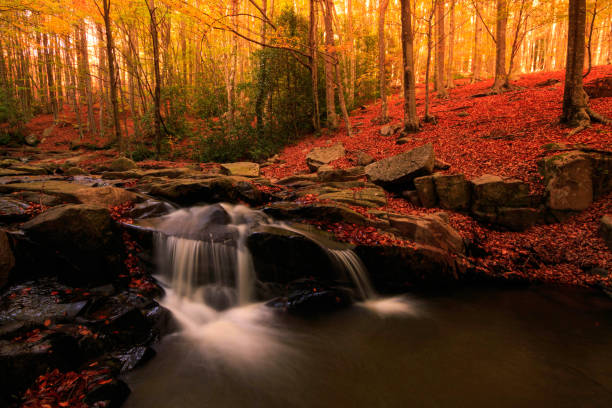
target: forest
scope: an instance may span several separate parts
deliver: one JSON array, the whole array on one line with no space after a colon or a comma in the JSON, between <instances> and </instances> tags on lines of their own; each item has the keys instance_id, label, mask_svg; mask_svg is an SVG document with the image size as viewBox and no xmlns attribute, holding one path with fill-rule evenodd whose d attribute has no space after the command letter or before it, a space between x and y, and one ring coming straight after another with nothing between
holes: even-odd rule
<instances>
[{"instance_id":1,"label":"forest","mask_svg":"<svg viewBox=\"0 0 612 408\"><path fill-rule=\"evenodd\" d=\"M605 0L0 0L0 406L33 408L62 407L365 407L612 406L612 3Z\"/></svg>"}]
</instances>

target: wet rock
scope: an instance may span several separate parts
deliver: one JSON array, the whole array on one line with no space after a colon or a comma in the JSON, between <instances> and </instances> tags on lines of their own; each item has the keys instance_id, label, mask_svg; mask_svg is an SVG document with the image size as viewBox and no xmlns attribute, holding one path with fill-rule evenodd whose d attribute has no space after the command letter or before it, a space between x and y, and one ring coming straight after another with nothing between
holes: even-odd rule
<instances>
[{"instance_id":1,"label":"wet rock","mask_svg":"<svg viewBox=\"0 0 612 408\"><path fill-rule=\"evenodd\" d=\"M12 197L23 202L30 203L41 204L45 206L50 207L58 205L62 203L61 199L55 196L33 191L19 191L11 194L11 198Z\"/></svg>"},{"instance_id":2,"label":"wet rock","mask_svg":"<svg viewBox=\"0 0 612 408\"><path fill-rule=\"evenodd\" d=\"M297 219L322 221L323 220L330 223L337 222L341 222L352 223L362 225L384 225L384 222L369 219L345 206L329 204L317 203L301 205L296 203L278 202L269 205L262 209L264 212L276 219L283 220L293 220Z\"/></svg>"},{"instance_id":3,"label":"wet rock","mask_svg":"<svg viewBox=\"0 0 612 408\"><path fill-rule=\"evenodd\" d=\"M119 361L120 365L120 372L125 372L133 370L135 368L142 366L156 355L156 351L151 348L146 346L137 346L129 349L116 352L112 354L113 358Z\"/></svg>"},{"instance_id":4,"label":"wet rock","mask_svg":"<svg viewBox=\"0 0 612 408\"><path fill-rule=\"evenodd\" d=\"M458 273L456 263L448 252L429 246L415 244L414 247L372 246L357 246L354 251L359 257L370 272L370 278L375 288L382 292L391 291L405 291L407 287L417 285L432 286L436 287L456 283L460 277Z\"/></svg>"},{"instance_id":5,"label":"wet rock","mask_svg":"<svg viewBox=\"0 0 612 408\"><path fill-rule=\"evenodd\" d=\"M0 168L0 177L10 177L26 175L28 173L22 172L24 171L19 171L6 168Z\"/></svg>"},{"instance_id":6,"label":"wet rock","mask_svg":"<svg viewBox=\"0 0 612 408\"><path fill-rule=\"evenodd\" d=\"M168 203L161 201L151 199L145 201L141 203L136 204L127 214L130 218L135 219L158 217L167 214L173 210L174 210L174 207Z\"/></svg>"},{"instance_id":7,"label":"wet rock","mask_svg":"<svg viewBox=\"0 0 612 408\"><path fill-rule=\"evenodd\" d=\"M119 408L127 399L131 391L125 382L114 378L111 381L104 384L98 384L88 392L84 400L85 403L91 406L96 406L112 408Z\"/></svg>"},{"instance_id":8,"label":"wet rock","mask_svg":"<svg viewBox=\"0 0 612 408\"><path fill-rule=\"evenodd\" d=\"M50 209L24 224L23 228L28 237L48 250L55 251L59 257L64 258L71 267L55 271L61 279L67 282L86 285L94 285L112 281L124 269L121 258L122 250L122 240L108 210L105 208L88 205L62 205Z\"/></svg>"},{"instance_id":9,"label":"wet rock","mask_svg":"<svg viewBox=\"0 0 612 408\"><path fill-rule=\"evenodd\" d=\"M134 161L125 157L119 157L111 162L109 166L110 170L118 172L122 171L126 171L130 170L135 169L138 167Z\"/></svg>"},{"instance_id":10,"label":"wet rock","mask_svg":"<svg viewBox=\"0 0 612 408\"><path fill-rule=\"evenodd\" d=\"M437 202L437 196L433 176L425 176L423 177L419 177L414 180L414 184L416 188L417 193L422 206L426 208L431 208L436 206Z\"/></svg>"},{"instance_id":11,"label":"wet rock","mask_svg":"<svg viewBox=\"0 0 612 408\"><path fill-rule=\"evenodd\" d=\"M317 170L317 175L319 180L323 182L341 182L346 181L357 180L365 176L365 172L364 167L359 166L345 169L337 169L330 167L332 166L324 165Z\"/></svg>"},{"instance_id":12,"label":"wet rock","mask_svg":"<svg viewBox=\"0 0 612 408\"><path fill-rule=\"evenodd\" d=\"M18 160L14 159L3 159L1 160L0 161L0 168L6 168L14 165L18 165L22 163Z\"/></svg>"},{"instance_id":13,"label":"wet rock","mask_svg":"<svg viewBox=\"0 0 612 408\"><path fill-rule=\"evenodd\" d=\"M0 230L0 289L6 285L9 281L10 275L15 265L15 258L11 246L9 242L9 238L5 231Z\"/></svg>"},{"instance_id":14,"label":"wet rock","mask_svg":"<svg viewBox=\"0 0 612 408\"><path fill-rule=\"evenodd\" d=\"M67 169L64 173L64 175L69 176L74 176L87 174L87 172L79 167L75 167L77 166Z\"/></svg>"},{"instance_id":15,"label":"wet rock","mask_svg":"<svg viewBox=\"0 0 612 408\"><path fill-rule=\"evenodd\" d=\"M340 143L338 143L329 147L318 147L311 150L306 157L306 163L310 169L313 172L323 165L328 164L331 162L341 158L345 156L346 152L343 145Z\"/></svg>"},{"instance_id":16,"label":"wet rock","mask_svg":"<svg viewBox=\"0 0 612 408\"><path fill-rule=\"evenodd\" d=\"M233 163L229 163L221 164L221 170L223 174L232 176L251 177L259 177L260 173L260 168L259 164L250 162L237 162Z\"/></svg>"},{"instance_id":17,"label":"wet rock","mask_svg":"<svg viewBox=\"0 0 612 408\"><path fill-rule=\"evenodd\" d=\"M547 205L550 209L558 211L581 211L587 209L593 201L594 197L593 186L593 164L591 160L585 153L577 151L573 151L544 159L538 163L541 173L544 177L544 181L546 186L547 200Z\"/></svg>"},{"instance_id":18,"label":"wet rock","mask_svg":"<svg viewBox=\"0 0 612 408\"><path fill-rule=\"evenodd\" d=\"M376 208L386 205L387 201L385 191L381 188L370 183L356 183L355 187L347 183L328 183L330 184L316 185L310 188L301 189L297 192L298 196L303 197L309 195L315 195L321 200L328 200L351 206L370 207Z\"/></svg>"},{"instance_id":19,"label":"wet rock","mask_svg":"<svg viewBox=\"0 0 612 408\"><path fill-rule=\"evenodd\" d=\"M21 164L17 165L13 165L8 169L16 171L23 173L21 174L36 175L44 175L48 174L48 172L46 168L38 166L30 165Z\"/></svg>"},{"instance_id":20,"label":"wet rock","mask_svg":"<svg viewBox=\"0 0 612 408\"><path fill-rule=\"evenodd\" d=\"M463 239L459 233L454 229L441 217L437 215L417 216L408 215L404 216L389 215L388 218L391 226L399 230L402 235L412 241L422 244L442 249L442 250L461 254L465 252L465 247Z\"/></svg>"},{"instance_id":21,"label":"wet rock","mask_svg":"<svg viewBox=\"0 0 612 408\"><path fill-rule=\"evenodd\" d=\"M440 207L450 210L464 211L470 209L471 193L470 186L463 174L444 175L440 174L434 174L433 179Z\"/></svg>"},{"instance_id":22,"label":"wet rock","mask_svg":"<svg viewBox=\"0 0 612 408\"><path fill-rule=\"evenodd\" d=\"M305 276L313 276L325 279L329 279L334 269L331 260L323 247L300 233L271 226L262 226L253 231L247 239L247 245L252 255L258 280L264 282L287 283Z\"/></svg>"},{"instance_id":23,"label":"wet rock","mask_svg":"<svg viewBox=\"0 0 612 408\"><path fill-rule=\"evenodd\" d=\"M375 160L370 154L369 154L365 152L361 151L358 151L355 153L356 163L359 166L366 166L376 161Z\"/></svg>"},{"instance_id":24,"label":"wet rock","mask_svg":"<svg viewBox=\"0 0 612 408\"><path fill-rule=\"evenodd\" d=\"M302 280L293 282L289 285L288 294L286 297L275 299L267 303L268 306L285 311L291 314L303 317L310 317L333 312L349 306L353 303L352 298L349 291L343 288L319 282L315 280Z\"/></svg>"},{"instance_id":25,"label":"wet rock","mask_svg":"<svg viewBox=\"0 0 612 408\"><path fill-rule=\"evenodd\" d=\"M4 196L6 197L0 197L0 222L5 223L9 223L21 221L27 219L29 216L26 211L29 207L29 204L19 200Z\"/></svg>"},{"instance_id":26,"label":"wet rock","mask_svg":"<svg viewBox=\"0 0 612 408\"><path fill-rule=\"evenodd\" d=\"M414 186L413 182L415 178L430 174L433 170L434 164L434 153L432 144L428 144L406 152L378 161L366 167L366 174L371 181L389 190L398 191L409 189Z\"/></svg>"},{"instance_id":27,"label":"wet rock","mask_svg":"<svg viewBox=\"0 0 612 408\"><path fill-rule=\"evenodd\" d=\"M605 215L600 222L600 233L610 250L612 250L612 215Z\"/></svg>"},{"instance_id":28,"label":"wet rock","mask_svg":"<svg viewBox=\"0 0 612 408\"><path fill-rule=\"evenodd\" d=\"M0 185L0 193L29 192L41 193L55 196L64 202L69 203L76 203L96 205L108 207L122 204L128 202L140 202L144 198L138 194L119 188L110 186L96 187L89 187L85 185L55 180L49 180L26 183L17 183Z\"/></svg>"},{"instance_id":29,"label":"wet rock","mask_svg":"<svg viewBox=\"0 0 612 408\"><path fill-rule=\"evenodd\" d=\"M301 187L314 185L318 180L318 175L312 173L310 174L299 174L286 177L277 181L276 180L276 184L290 187L300 188Z\"/></svg>"}]
</instances>

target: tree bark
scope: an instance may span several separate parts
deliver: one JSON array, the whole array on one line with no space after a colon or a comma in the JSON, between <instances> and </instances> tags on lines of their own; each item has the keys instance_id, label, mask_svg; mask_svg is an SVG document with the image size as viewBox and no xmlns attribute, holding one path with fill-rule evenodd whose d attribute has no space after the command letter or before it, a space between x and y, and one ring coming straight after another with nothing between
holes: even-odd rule
<instances>
[{"instance_id":1,"label":"tree bark","mask_svg":"<svg viewBox=\"0 0 612 408\"><path fill-rule=\"evenodd\" d=\"M325 4L324 16L325 32L325 42L326 46L325 67L326 91L327 128L336 129L338 126L338 117L336 113L335 100L335 83L334 79L335 73L336 53L334 49L333 11L333 0L324 0Z\"/></svg>"},{"instance_id":2,"label":"tree bark","mask_svg":"<svg viewBox=\"0 0 612 408\"><path fill-rule=\"evenodd\" d=\"M267 52L266 48L267 34L267 26L268 22L266 21L267 5L267 0L263 0L262 9L263 17L261 21L261 43L262 41L261 55L259 59L260 66L259 67L259 72L257 96L255 102L256 124L258 135L263 136L264 132L264 105L267 94L268 83L267 72Z\"/></svg>"},{"instance_id":3,"label":"tree bark","mask_svg":"<svg viewBox=\"0 0 612 408\"><path fill-rule=\"evenodd\" d=\"M507 0L497 0L496 25L496 34L495 38L496 46L495 69L495 79L492 88L492 92L498 93L508 86L508 81L506 69L506 35L508 15Z\"/></svg>"},{"instance_id":4,"label":"tree bark","mask_svg":"<svg viewBox=\"0 0 612 408\"><path fill-rule=\"evenodd\" d=\"M448 96L448 93L446 89L445 82L446 77L445 74L445 19L444 0L435 0L436 20L436 57L435 64L436 68L435 79L435 89L438 93L438 97L443 98Z\"/></svg>"},{"instance_id":5,"label":"tree bark","mask_svg":"<svg viewBox=\"0 0 612 408\"><path fill-rule=\"evenodd\" d=\"M414 35L412 29L412 11L410 5L410 0L401 0L401 26L403 73L404 114L404 132L414 132L418 131L420 127L416 109L416 89L414 65Z\"/></svg>"},{"instance_id":6,"label":"tree bark","mask_svg":"<svg viewBox=\"0 0 612 408\"><path fill-rule=\"evenodd\" d=\"M318 92L318 43L317 39L318 35L318 19L317 0L310 0L309 33L310 62L311 72L312 91L313 101L313 124L315 131L320 132L321 128L320 121L320 110Z\"/></svg>"},{"instance_id":7,"label":"tree bark","mask_svg":"<svg viewBox=\"0 0 612 408\"><path fill-rule=\"evenodd\" d=\"M480 80L481 70L481 58L482 52L480 48L480 44L482 29L482 25L476 11L475 12L474 17L475 21L474 34L474 40L472 52L472 76L471 83L474 83Z\"/></svg>"},{"instance_id":8,"label":"tree bark","mask_svg":"<svg viewBox=\"0 0 612 408\"><path fill-rule=\"evenodd\" d=\"M379 84L379 88L381 100L381 111L379 120L381 124L389 122L388 112L387 93L387 85L385 69L386 63L385 25L385 18L389 2L389 0L380 0L378 16L378 64Z\"/></svg>"},{"instance_id":9,"label":"tree bark","mask_svg":"<svg viewBox=\"0 0 612 408\"><path fill-rule=\"evenodd\" d=\"M147 5L150 17L150 33L152 42L153 54L154 82L154 92L153 96L154 102L154 134L156 150L156 159L159 160L161 155L161 144L162 140L161 123L161 85L159 41L158 30L158 22L156 16L155 0L148 0Z\"/></svg>"},{"instance_id":10,"label":"tree bark","mask_svg":"<svg viewBox=\"0 0 612 408\"><path fill-rule=\"evenodd\" d=\"M447 78L447 87L451 89L455 88L454 79L454 58L455 36L455 0L450 0L450 9L449 13L450 17L449 38L448 51Z\"/></svg>"}]
</instances>

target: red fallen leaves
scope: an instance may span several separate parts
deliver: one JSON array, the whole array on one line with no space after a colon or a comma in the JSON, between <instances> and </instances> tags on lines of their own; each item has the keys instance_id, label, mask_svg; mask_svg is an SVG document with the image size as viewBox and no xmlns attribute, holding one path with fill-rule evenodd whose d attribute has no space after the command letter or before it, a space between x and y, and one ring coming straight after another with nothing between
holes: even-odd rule
<instances>
[{"instance_id":1,"label":"red fallen leaves","mask_svg":"<svg viewBox=\"0 0 612 408\"><path fill-rule=\"evenodd\" d=\"M48 207L44 205L43 204L30 202L28 208L26 208L25 213L31 218L32 218L47 210L50 207Z\"/></svg>"},{"instance_id":2,"label":"red fallen leaves","mask_svg":"<svg viewBox=\"0 0 612 408\"><path fill-rule=\"evenodd\" d=\"M134 221L132 219L126 216L126 213L134 207L134 203L130 202L126 202L119 205L110 207L110 214L113 219L117 222L130 224Z\"/></svg>"},{"instance_id":3,"label":"red fallen leaves","mask_svg":"<svg viewBox=\"0 0 612 408\"><path fill-rule=\"evenodd\" d=\"M110 370L106 369L93 369L83 370L79 372L69 372L63 373L56 369L44 375L39 376L34 385L25 392L23 399L22 407L27 408L50 408L59 407L86 408L90 405L84 404L85 395L99 385L107 384L113 381L109 376Z\"/></svg>"},{"instance_id":4,"label":"red fallen leaves","mask_svg":"<svg viewBox=\"0 0 612 408\"><path fill-rule=\"evenodd\" d=\"M311 221L310 223L320 229L333 233L337 240L355 245L397 246L402 247L413 247L417 246L413 242L399 239L389 234L380 231L374 227L367 227L354 224L340 223L332 223L330 224L317 221Z\"/></svg>"}]
</instances>

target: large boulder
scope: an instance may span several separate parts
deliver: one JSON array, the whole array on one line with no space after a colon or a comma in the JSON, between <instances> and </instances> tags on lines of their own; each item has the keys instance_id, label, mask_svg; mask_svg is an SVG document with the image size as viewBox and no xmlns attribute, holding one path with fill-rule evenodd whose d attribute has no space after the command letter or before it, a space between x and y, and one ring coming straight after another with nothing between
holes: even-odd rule
<instances>
[{"instance_id":1,"label":"large boulder","mask_svg":"<svg viewBox=\"0 0 612 408\"><path fill-rule=\"evenodd\" d=\"M12 251L9 240L8 236L4 230L0 230L0 288L1 288L8 283L10 274L13 269L15 265L15 258Z\"/></svg>"},{"instance_id":2,"label":"large boulder","mask_svg":"<svg viewBox=\"0 0 612 408\"><path fill-rule=\"evenodd\" d=\"M27 192L33 192L56 196L66 203L72 203L87 204L103 206L113 206L122 204L126 202L139 202L144 199L141 195L119 188L110 186L98 187L90 187L79 184L64 181L50 180L27 183L17 183L0 185L0 193Z\"/></svg>"},{"instance_id":3,"label":"large boulder","mask_svg":"<svg viewBox=\"0 0 612 408\"><path fill-rule=\"evenodd\" d=\"M430 208L435 207L437 203L438 198L436 193L434 181L433 176L430 175L428 176L419 177L414 180L415 187L420 202L423 207Z\"/></svg>"},{"instance_id":4,"label":"large boulder","mask_svg":"<svg viewBox=\"0 0 612 408\"><path fill-rule=\"evenodd\" d=\"M606 76L604 77L598 78L585 84L584 89L590 98L593 99L605 97L612 97L612 76Z\"/></svg>"},{"instance_id":5,"label":"large boulder","mask_svg":"<svg viewBox=\"0 0 612 408\"><path fill-rule=\"evenodd\" d=\"M9 223L19 221L28 218L27 208L28 210L29 204L14 198L0 196L0 222L5 223Z\"/></svg>"},{"instance_id":6,"label":"large boulder","mask_svg":"<svg viewBox=\"0 0 612 408\"><path fill-rule=\"evenodd\" d=\"M525 207L532 205L532 199L528 185L520 180L510 179L504 179L498 176L487 174L471 181L473 193L473 205L477 210L488 209L499 207Z\"/></svg>"},{"instance_id":7,"label":"large boulder","mask_svg":"<svg viewBox=\"0 0 612 408\"><path fill-rule=\"evenodd\" d=\"M434 247L453 253L461 254L465 252L465 247L463 239L460 234L447 223L443 216L435 215L418 216L410 215L389 215L389 219L390 225L400 231L401 235L408 239L417 243Z\"/></svg>"},{"instance_id":8,"label":"large boulder","mask_svg":"<svg viewBox=\"0 0 612 408\"><path fill-rule=\"evenodd\" d=\"M375 160L370 154L369 154L365 152L361 151L356 151L355 155L356 164L359 166L366 166L376 161Z\"/></svg>"},{"instance_id":9,"label":"large boulder","mask_svg":"<svg viewBox=\"0 0 612 408\"><path fill-rule=\"evenodd\" d=\"M612 215L605 215L600 222L600 232L602 237L606 243L608 247L612 252Z\"/></svg>"},{"instance_id":10,"label":"large boulder","mask_svg":"<svg viewBox=\"0 0 612 408\"><path fill-rule=\"evenodd\" d=\"M328 165L324 165L319 167L317 171L317 175L319 180L325 182L339 182L357 180L365 176L365 171L364 167L360 166L353 167L345 169L337 169L332 167Z\"/></svg>"},{"instance_id":11,"label":"large boulder","mask_svg":"<svg viewBox=\"0 0 612 408\"><path fill-rule=\"evenodd\" d=\"M233 163L229 163L221 164L221 170L223 174L232 176L251 177L259 177L260 173L260 168L259 164L250 162L237 162Z\"/></svg>"},{"instance_id":12,"label":"large boulder","mask_svg":"<svg viewBox=\"0 0 612 408\"><path fill-rule=\"evenodd\" d=\"M101 207L89 205L61 205L46 211L24 224L23 228L28 238L40 246L42 253L31 253L30 257L39 258L41 267L45 267L46 257L49 253L57 255L63 262L54 272L64 281L71 284L88 285L93 285L112 282L123 269L122 257L123 253L123 244L120 233L113 220L108 209Z\"/></svg>"},{"instance_id":13,"label":"large boulder","mask_svg":"<svg viewBox=\"0 0 612 408\"><path fill-rule=\"evenodd\" d=\"M318 147L311 150L306 157L306 163L310 169L313 172L323 165L328 164L331 162L341 158L345 156L346 152L344 147L340 142L329 147Z\"/></svg>"},{"instance_id":14,"label":"large boulder","mask_svg":"<svg viewBox=\"0 0 612 408\"><path fill-rule=\"evenodd\" d=\"M547 205L551 210L562 211L581 211L586 209L590 206L594 199L593 176L593 163L591 158L586 153L578 151L570 152L546 158L539 162L540 171L543 176L546 187L547 199Z\"/></svg>"},{"instance_id":15,"label":"large boulder","mask_svg":"<svg viewBox=\"0 0 612 408\"><path fill-rule=\"evenodd\" d=\"M445 174L434 174L433 179L440 207L450 210L464 211L470 209L471 193L470 186L463 174L443 175Z\"/></svg>"},{"instance_id":16,"label":"large boulder","mask_svg":"<svg viewBox=\"0 0 612 408\"><path fill-rule=\"evenodd\" d=\"M433 145L430 143L401 154L383 159L371 164L366 167L366 174L371 181L389 190L396 191L400 191L410 189L414 186L413 182L415 178L430 174L433 170L434 166L434 154Z\"/></svg>"},{"instance_id":17,"label":"large boulder","mask_svg":"<svg viewBox=\"0 0 612 408\"><path fill-rule=\"evenodd\" d=\"M301 204L286 202L277 202L269 205L262 209L264 212L274 218L281 220L293 220L298 219L316 221L324 221L332 223L339 222L362 225L370 225L383 226L387 225L384 221L370 219L355 211L349 208L339 204L317 203L305 204Z\"/></svg>"}]
</instances>

